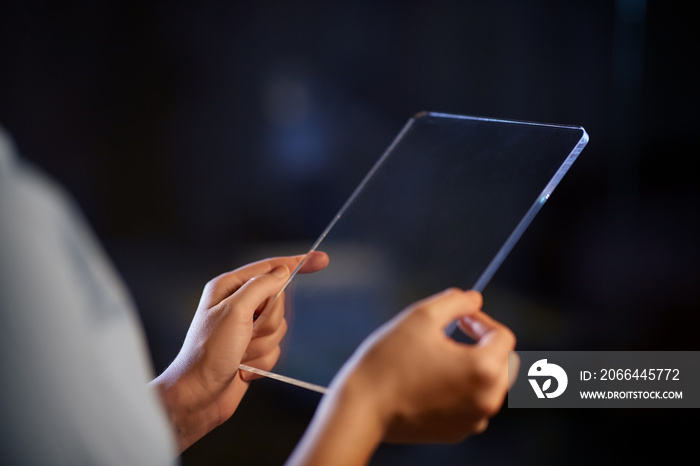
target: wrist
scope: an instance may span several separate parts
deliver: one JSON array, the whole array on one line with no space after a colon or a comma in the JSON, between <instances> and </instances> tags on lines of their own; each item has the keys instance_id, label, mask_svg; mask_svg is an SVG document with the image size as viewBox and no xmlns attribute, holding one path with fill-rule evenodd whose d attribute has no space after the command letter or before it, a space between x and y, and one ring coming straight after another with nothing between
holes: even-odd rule
<instances>
[{"instance_id":1,"label":"wrist","mask_svg":"<svg viewBox=\"0 0 700 466\"><path fill-rule=\"evenodd\" d=\"M389 419L381 405L382 398L379 394L383 390L368 384L370 380L350 369L343 371L335 378L319 405L311 423L287 464L289 466L310 466L331 464L349 466L367 464L384 437Z\"/></svg>"},{"instance_id":2,"label":"wrist","mask_svg":"<svg viewBox=\"0 0 700 466\"><path fill-rule=\"evenodd\" d=\"M197 382L185 372L179 370L175 361L168 369L150 383L149 385L158 391L167 417L171 425L177 441L178 451L182 452L210 431L221 423L217 405L211 397L203 393L201 387L197 387Z\"/></svg>"},{"instance_id":3,"label":"wrist","mask_svg":"<svg viewBox=\"0 0 700 466\"><path fill-rule=\"evenodd\" d=\"M380 443L390 425L392 418L391 388L383 381L376 380L369 374L354 370L347 374L340 374L337 381L333 381L329 387L330 397L334 399L339 409L346 409L355 413L354 418L371 428L370 432L377 438L376 443Z\"/></svg>"}]
</instances>

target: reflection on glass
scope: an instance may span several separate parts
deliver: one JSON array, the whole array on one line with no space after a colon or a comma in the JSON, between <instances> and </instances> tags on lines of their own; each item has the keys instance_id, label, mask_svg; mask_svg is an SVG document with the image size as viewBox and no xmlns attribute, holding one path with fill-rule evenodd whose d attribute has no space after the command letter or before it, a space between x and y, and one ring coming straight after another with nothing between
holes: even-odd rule
<instances>
[{"instance_id":1,"label":"reflection on glass","mask_svg":"<svg viewBox=\"0 0 700 466\"><path fill-rule=\"evenodd\" d=\"M283 354L274 372L325 386L362 340L376 328L410 303L451 286L482 290L588 141L584 128L421 112L411 119L348 200L312 248L327 252L331 258L329 268L315 274L294 276L289 285L289 332L283 343Z\"/></svg>"}]
</instances>

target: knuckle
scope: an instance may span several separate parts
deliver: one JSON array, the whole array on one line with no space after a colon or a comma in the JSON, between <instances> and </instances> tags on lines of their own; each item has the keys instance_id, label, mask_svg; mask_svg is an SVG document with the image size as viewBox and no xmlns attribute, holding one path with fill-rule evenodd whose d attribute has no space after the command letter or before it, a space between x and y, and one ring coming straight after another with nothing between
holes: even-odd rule
<instances>
[{"instance_id":1,"label":"knuckle","mask_svg":"<svg viewBox=\"0 0 700 466\"><path fill-rule=\"evenodd\" d=\"M508 346L512 351L515 347L517 342L517 338L514 332L509 328L505 326L503 326L504 333L508 343Z\"/></svg>"},{"instance_id":2,"label":"knuckle","mask_svg":"<svg viewBox=\"0 0 700 466\"><path fill-rule=\"evenodd\" d=\"M255 359L255 365L261 369L269 371L273 368L279 358L281 351L280 347L277 345L270 349L259 357Z\"/></svg>"},{"instance_id":3,"label":"knuckle","mask_svg":"<svg viewBox=\"0 0 700 466\"><path fill-rule=\"evenodd\" d=\"M500 376L503 369L502 364L494 358L484 354L483 356L475 359L473 367L473 377L483 386L489 386L495 383Z\"/></svg>"},{"instance_id":4,"label":"knuckle","mask_svg":"<svg viewBox=\"0 0 700 466\"><path fill-rule=\"evenodd\" d=\"M464 291L457 287L450 287L446 289L442 292L443 297L455 298L459 299L463 299L467 296L466 295Z\"/></svg>"},{"instance_id":5,"label":"knuckle","mask_svg":"<svg viewBox=\"0 0 700 466\"><path fill-rule=\"evenodd\" d=\"M216 277L211 279L206 283L204 287L203 294L207 295L212 293L217 287L217 284L221 281L220 277Z\"/></svg>"},{"instance_id":6,"label":"knuckle","mask_svg":"<svg viewBox=\"0 0 700 466\"><path fill-rule=\"evenodd\" d=\"M475 405L475 411L478 416L486 420L487 420L496 415L500 411L502 403L500 399L495 396L486 396L480 398Z\"/></svg>"},{"instance_id":7,"label":"knuckle","mask_svg":"<svg viewBox=\"0 0 700 466\"><path fill-rule=\"evenodd\" d=\"M484 418L479 421L475 424L473 430L475 435L476 434L480 434L484 432L487 428L489 423L488 419Z\"/></svg>"},{"instance_id":8,"label":"knuckle","mask_svg":"<svg viewBox=\"0 0 700 466\"><path fill-rule=\"evenodd\" d=\"M427 301L421 301L411 306L409 315L414 318L424 319L429 317L433 313L431 303Z\"/></svg>"},{"instance_id":9,"label":"knuckle","mask_svg":"<svg viewBox=\"0 0 700 466\"><path fill-rule=\"evenodd\" d=\"M282 334L282 335L286 334L286 333L288 329L288 324L286 318L283 317L279 327Z\"/></svg>"},{"instance_id":10,"label":"knuckle","mask_svg":"<svg viewBox=\"0 0 700 466\"><path fill-rule=\"evenodd\" d=\"M246 282L240 289L244 288L248 290L257 289L256 293L261 292L267 288L273 285L273 282L269 276L265 275L261 275L253 277Z\"/></svg>"},{"instance_id":11,"label":"knuckle","mask_svg":"<svg viewBox=\"0 0 700 466\"><path fill-rule=\"evenodd\" d=\"M230 300L228 300L222 304L222 314L227 316L239 325L250 325L253 321L253 316L247 312L241 306Z\"/></svg>"},{"instance_id":12,"label":"knuckle","mask_svg":"<svg viewBox=\"0 0 700 466\"><path fill-rule=\"evenodd\" d=\"M483 304L483 298L480 292L479 292L475 290L469 290L463 293L465 297L469 299L476 307L481 308Z\"/></svg>"},{"instance_id":13,"label":"knuckle","mask_svg":"<svg viewBox=\"0 0 700 466\"><path fill-rule=\"evenodd\" d=\"M463 294L461 289L454 287L450 287L437 294L424 299L416 303L413 308L413 312L417 314L422 314L428 316L438 313L441 308L439 304L442 300L447 299L460 298Z\"/></svg>"}]
</instances>

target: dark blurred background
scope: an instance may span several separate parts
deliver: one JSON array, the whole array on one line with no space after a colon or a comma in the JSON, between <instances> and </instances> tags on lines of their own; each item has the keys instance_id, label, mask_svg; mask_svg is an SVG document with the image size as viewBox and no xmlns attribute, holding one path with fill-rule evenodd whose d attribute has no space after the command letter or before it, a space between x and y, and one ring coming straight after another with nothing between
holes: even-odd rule
<instances>
[{"instance_id":1,"label":"dark blurred background","mask_svg":"<svg viewBox=\"0 0 700 466\"><path fill-rule=\"evenodd\" d=\"M123 1L46 2L0 0L0 122L13 136L22 154L61 181L77 199L131 289L140 310L157 372L165 368L178 350L206 280L251 259L307 250L346 198L412 114L422 110L585 126L591 141L485 291L486 310L510 326L519 337L519 349L596 350L699 350L696 330L700 321L700 184L697 167L700 39L690 3L632 0L605 1L329 1L325 2ZM655 454L671 455L688 448L683 436L695 410L517 410L504 408L485 433L449 447L381 447L372 464L618 464ZM317 394L269 380L257 381L236 416L184 453L183 464L281 464L301 435L319 399Z\"/></svg>"}]
</instances>

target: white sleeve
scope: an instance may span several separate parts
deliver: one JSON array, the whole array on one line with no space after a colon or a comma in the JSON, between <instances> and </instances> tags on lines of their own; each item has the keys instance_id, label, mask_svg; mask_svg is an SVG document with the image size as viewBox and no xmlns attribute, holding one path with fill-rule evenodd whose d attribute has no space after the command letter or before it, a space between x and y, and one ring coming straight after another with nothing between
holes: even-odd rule
<instances>
[{"instance_id":1,"label":"white sleeve","mask_svg":"<svg viewBox=\"0 0 700 466\"><path fill-rule=\"evenodd\" d=\"M98 465L161 465L176 462L175 441L157 396L146 386L153 376L142 330L128 294L84 220L64 192L13 154L13 147L0 128L0 424L0 451L7 464Z\"/></svg>"}]
</instances>

